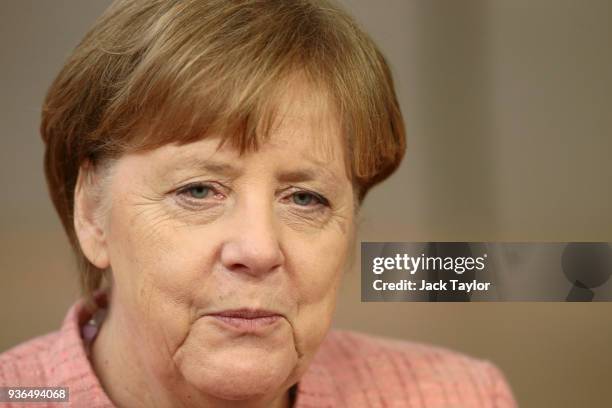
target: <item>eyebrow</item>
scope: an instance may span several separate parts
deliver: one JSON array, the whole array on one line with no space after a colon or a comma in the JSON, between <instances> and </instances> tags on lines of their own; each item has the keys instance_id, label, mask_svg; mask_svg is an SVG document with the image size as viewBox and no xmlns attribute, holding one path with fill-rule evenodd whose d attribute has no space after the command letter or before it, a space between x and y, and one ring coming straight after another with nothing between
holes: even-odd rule
<instances>
[{"instance_id":1,"label":"eyebrow","mask_svg":"<svg viewBox=\"0 0 612 408\"><path fill-rule=\"evenodd\" d=\"M200 157L190 157L180 163L176 168L179 169L190 169L195 168L203 170L209 173L218 174L226 176L236 177L243 173L241 169L229 163L218 162L210 159L204 159Z\"/></svg>"},{"instance_id":2,"label":"eyebrow","mask_svg":"<svg viewBox=\"0 0 612 408\"><path fill-rule=\"evenodd\" d=\"M316 180L325 179L324 175L328 174L333 182L336 182L336 178L330 171L325 171L321 168L314 169L310 168L300 169L279 173L277 176L279 181L284 182L299 182Z\"/></svg>"},{"instance_id":3,"label":"eyebrow","mask_svg":"<svg viewBox=\"0 0 612 408\"><path fill-rule=\"evenodd\" d=\"M335 191L339 191L342 181L338 176L338 175L323 165L320 164L316 166L309 165L293 170L279 172L275 175L280 182L288 183L314 182L330 194ZM313 160L312 163L322 163L317 160Z\"/></svg>"},{"instance_id":4,"label":"eyebrow","mask_svg":"<svg viewBox=\"0 0 612 408\"><path fill-rule=\"evenodd\" d=\"M286 171L280 171L275 174L279 182L295 182L320 181L331 187L339 183L338 177L331 171L324 166L324 162L315 159L308 158L307 160L314 164L305 167ZM212 159L204 159L200 157L189 157L176 167L178 169L198 168L207 172L233 178L237 178L243 173L243 169L231 163L220 162Z\"/></svg>"}]
</instances>

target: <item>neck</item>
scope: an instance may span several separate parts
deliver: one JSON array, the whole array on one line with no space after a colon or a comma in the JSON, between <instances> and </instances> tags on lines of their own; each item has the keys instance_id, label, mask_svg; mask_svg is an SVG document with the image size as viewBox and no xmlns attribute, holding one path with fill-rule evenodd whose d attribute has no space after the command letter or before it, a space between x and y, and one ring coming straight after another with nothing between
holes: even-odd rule
<instances>
[{"instance_id":1,"label":"neck","mask_svg":"<svg viewBox=\"0 0 612 408\"><path fill-rule=\"evenodd\" d=\"M186 383L174 365L169 364L172 368L168 375L161 379L154 375L153 370L147 369L149 366L146 355L148 348L142 343L138 348L133 339L141 338L131 331L128 325L122 325L117 312L110 309L91 347L91 359L93 368L103 388L113 403L119 407L151 407L164 408L179 407L183 408L198 407L241 408L290 408L291 404L288 390L282 390L276 395L269 395L247 400L223 400L207 394Z\"/></svg>"}]
</instances>

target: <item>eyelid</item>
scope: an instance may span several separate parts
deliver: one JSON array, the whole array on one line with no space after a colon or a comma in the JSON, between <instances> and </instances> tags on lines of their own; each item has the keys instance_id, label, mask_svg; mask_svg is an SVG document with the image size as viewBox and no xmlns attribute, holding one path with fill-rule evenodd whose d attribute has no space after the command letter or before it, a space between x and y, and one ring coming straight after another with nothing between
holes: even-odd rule
<instances>
[{"instance_id":1,"label":"eyelid","mask_svg":"<svg viewBox=\"0 0 612 408\"><path fill-rule=\"evenodd\" d=\"M209 188L215 192L219 192L224 193L225 188L220 184L216 182L210 181L193 181L195 182L190 182L180 187L175 190L176 193L185 193L190 189L196 187L205 187Z\"/></svg>"}]
</instances>

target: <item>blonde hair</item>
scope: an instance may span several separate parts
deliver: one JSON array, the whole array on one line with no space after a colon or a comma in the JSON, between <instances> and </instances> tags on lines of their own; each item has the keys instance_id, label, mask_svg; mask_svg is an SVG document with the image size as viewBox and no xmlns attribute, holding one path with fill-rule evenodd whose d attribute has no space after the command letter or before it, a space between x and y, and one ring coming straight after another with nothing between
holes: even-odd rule
<instances>
[{"instance_id":1,"label":"blonde hair","mask_svg":"<svg viewBox=\"0 0 612 408\"><path fill-rule=\"evenodd\" d=\"M51 197L79 260L83 293L88 296L101 285L102 273L83 256L73 226L74 189L80 165L87 161L95 164L131 151L152 149L168 143L190 143L216 131L242 152L255 149L265 138L274 113L267 102L289 76L298 72L329 95L339 111L348 157L347 163L360 203L372 186L388 177L399 165L405 151L405 131L389 68L382 54L372 41L343 10L326 0L117 0L99 19L72 53L49 90L42 111L41 135L46 145L45 168Z\"/></svg>"}]
</instances>

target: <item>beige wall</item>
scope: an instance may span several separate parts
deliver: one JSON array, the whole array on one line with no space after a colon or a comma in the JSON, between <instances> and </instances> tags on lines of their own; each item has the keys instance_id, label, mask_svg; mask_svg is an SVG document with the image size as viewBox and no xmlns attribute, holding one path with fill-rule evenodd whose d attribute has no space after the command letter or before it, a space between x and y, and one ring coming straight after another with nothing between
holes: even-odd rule
<instances>
[{"instance_id":1,"label":"beige wall","mask_svg":"<svg viewBox=\"0 0 612 408\"><path fill-rule=\"evenodd\" d=\"M361 240L400 241L529 241L612 240L612 162L609 158L612 147L612 54L610 50L612 3L606 0L491 0L487 1L421 0L344 0L380 44L392 63L409 133L408 154L398 174L371 193L362 212ZM40 106L45 91L66 56L108 1L66 1L3 0L0 4L0 115L3 135L0 139L0 283L0 351L28 338L57 328L65 311L78 294L73 260L59 223L48 200L42 172L42 146L37 131ZM446 346L496 362L505 372L523 407L608 407L612 398L609 386L612 361L612 304L517 303L481 304L360 303L358 264L346 278L339 301L335 326Z\"/></svg>"}]
</instances>

